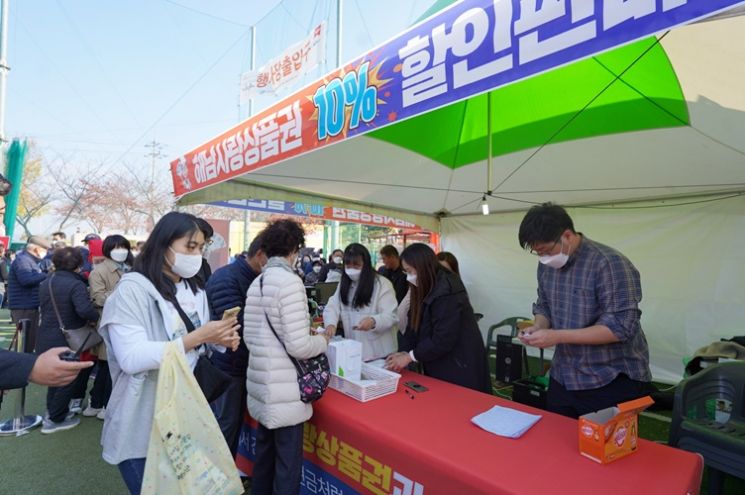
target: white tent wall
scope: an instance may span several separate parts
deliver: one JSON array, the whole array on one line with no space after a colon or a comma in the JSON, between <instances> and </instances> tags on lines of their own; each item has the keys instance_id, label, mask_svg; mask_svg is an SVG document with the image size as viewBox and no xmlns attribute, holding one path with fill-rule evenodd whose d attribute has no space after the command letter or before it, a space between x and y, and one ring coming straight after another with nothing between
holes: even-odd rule
<instances>
[{"instance_id":1,"label":"white tent wall","mask_svg":"<svg viewBox=\"0 0 745 495\"><path fill-rule=\"evenodd\" d=\"M655 379L666 382L677 382L683 374L683 359L700 347L724 337L745 334L745 195L698 203L709 198L695 198L622 205L612 209L566 208L574 221L575 229L594 240L616 248L630 259L640 272L642 285L642 327L649 343L652 373ZM531 308L536 296L536 276L537 260L519 247L517 237L519 226L525 211L508 213L442 218L442 248L455 254L459 261L461 273L475 310L485 314L480 326L484 335L489 326L509 316L532 316ZM696 204L667 206L687 202Z\"/></svg>"}]
</instances>

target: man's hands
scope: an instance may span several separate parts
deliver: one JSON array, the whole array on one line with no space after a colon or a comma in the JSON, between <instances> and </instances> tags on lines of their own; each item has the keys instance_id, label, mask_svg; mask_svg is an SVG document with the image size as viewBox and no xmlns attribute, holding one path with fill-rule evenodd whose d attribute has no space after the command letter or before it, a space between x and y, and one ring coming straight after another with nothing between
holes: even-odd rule
<instances>
[{"instance_id":1,"label":"man's hands","mask_svg":"<svg viewBox=\"0 0 745 495\"><path fill-rule=\"evenodd\" d=\"M522 330L518 335L519 340L524 344L536 347L543 349L554 346L560 343L560 335L559 331L552 329L542 329L535 326L531 326Z\"/></svg>"},{"instance_id":2,"label":"man's hands","mask_svg":"<svg viewBox=\"0 0 745 495\"><path fill-rule=\"evenodd\" d=\"M71 383L82 369L88 368L95 364L91 361L79 362L74 362L62 361L59 356L62 352L71 351L68 347L55 347L39 355L30 373L29 380L34 383L54 387L60 387Z\"/></svg>"},{"instance_id":3,"label":"man's hands","mask_svg":"<svg viewBox=\"0 0 745 495\"><path fill-rule=\"evenodd\" d=\"M407 367L413 361L409 353L403 352L398 352L390 355L386 358L385 363L385 368L398 373L403 369Z\"/></svg>"}]
</instances>

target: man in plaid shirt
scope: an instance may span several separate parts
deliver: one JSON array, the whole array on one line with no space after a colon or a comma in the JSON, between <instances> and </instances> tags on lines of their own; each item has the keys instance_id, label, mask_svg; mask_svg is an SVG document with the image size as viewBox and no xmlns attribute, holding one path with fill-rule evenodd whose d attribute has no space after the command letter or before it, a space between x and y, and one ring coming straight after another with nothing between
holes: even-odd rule
<instances>
[{"instance_id":1,"label":"man in plaid shirt","mask_svg":"<svg viewBox=\"0 0 745 495\"><path fill-rule=\"evenodd\" d=\"M520 332L520 339L524 344L542 348L555 347L547 403L549 410L572 418L646 395L652 391L648 345L640 323L641 312L638 306L642 296L639 272L624 255L575 231L572 219L562 207L547 203L529 209L520 225L519 242L523 248L540 257L537 273L538 283L538 298L533 307L535 325Z\"/></svg>"}]
</instances>

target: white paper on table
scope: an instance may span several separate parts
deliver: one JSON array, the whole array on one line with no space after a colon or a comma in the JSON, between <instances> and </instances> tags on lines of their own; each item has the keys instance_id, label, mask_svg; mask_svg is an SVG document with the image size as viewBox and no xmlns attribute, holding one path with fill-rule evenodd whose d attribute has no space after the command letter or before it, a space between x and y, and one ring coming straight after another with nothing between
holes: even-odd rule
<instances>
[{"instance_id":1,"label":"white paper on table","mask_svg":"<svg viewBox=\"0 0 745 495\"><path fill-rule=\"evenodd\" d=\"M514 409L498 406L494 406L489 410L472 418L472 422L481 428L497 435L512 438L519 438L539 420L542 416L525 413Z\"/></svg>"}]
</instances>

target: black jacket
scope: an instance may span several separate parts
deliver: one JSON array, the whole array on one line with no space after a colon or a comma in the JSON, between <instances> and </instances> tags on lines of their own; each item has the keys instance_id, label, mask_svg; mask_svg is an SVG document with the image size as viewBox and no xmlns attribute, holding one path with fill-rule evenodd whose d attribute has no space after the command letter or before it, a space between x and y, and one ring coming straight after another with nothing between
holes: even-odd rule
<instances>
[{"instance_id":1,"label":"black jacket","mask_svg":"<svg viewBox=\"0 0 745 495\"><path fill-rule=\"evenodd\" d=\"M93 304L90 298L83 278L78 274L67 271L59 271L54 273L40 285L39 293L41 312L41 323L37 335L36 352L41 353L53 347L68 345L61 331L51 298L50 289L50 283L62 322L67 329L74 329L82 327L89 321L97 321L99 317L98 311Z\"/></svg>"},{"instance_id":2,"label":"black jacket","mask_svg":"<svg viewBox=\"0 0 745 495\"><path fill-rule=\"evenodd\" d=\"M10 352L0 348L0 390L7 389L21 388L27 385L30 373L36 361L37 356L33 354Z\"/></svg>"},{"instance_id":3,"label":"black jacket","mask_svg":"<svg viewBox=\"0 0 745 495\"><path fill-rule=\"evenodd\" d=\"M390 270L385 267L381 267L378 272L390 280L394 288L397 301L399 305L406 295L409 289L406 275L401 266L396 270Z\"/></svg>"},{"instance_id":4,"label":"black jacket","mask_svg":"<svg viewBox=\"0 0 745 495\"><path fill-rule=\"evenodd\" d=\"M205 291L210 304L212 320L220 320L225 310L238 306L242 309L238 314L239 332L241 337L238 349L234 352L229 349L224 353L212 352L211 361L220 369L236 377L245 377L248 364L248 350L243 339L243 322L247 291L253 281L259 274L255 273L243 257L215 271L208 280Z\"/></svg>"},{"instance_id":5,"label":"black jacket","mask_svg":"<svg viewBox=\"0 0 745 495\"><path fill-rule=\"evenodd\" d=\"M486 351L481 333L478 326L465 288L460 278L447 270L438 268L436 283L428 296L424 299L420 326L418 330L408 329L401 342L401 350L406 351L413 350L415 359L422 364L425 375L486 393L491 393L490 377L488 371Z\"/></svg>"}]
</instances>

